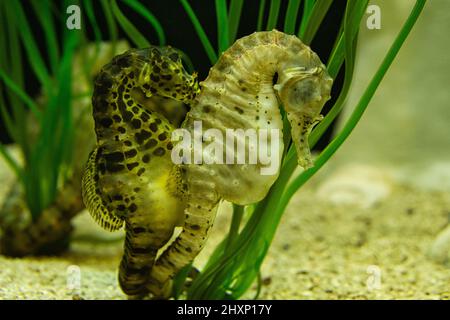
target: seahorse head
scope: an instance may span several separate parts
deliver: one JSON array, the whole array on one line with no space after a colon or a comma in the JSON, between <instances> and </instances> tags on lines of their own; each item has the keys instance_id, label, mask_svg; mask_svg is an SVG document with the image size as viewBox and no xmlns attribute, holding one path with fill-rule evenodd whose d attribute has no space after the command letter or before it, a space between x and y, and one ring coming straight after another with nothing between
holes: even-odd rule
<instances>
[{"instance_id":1,"label":"seahorse head","mask_svg":"<svg viewBox=\"0 0 450 320\"><path fill-rule=\"evenodd\" d=\"M138 76L138 83L148 97L156 95L182 101L189 104L193 100L200 90L199 87L196 73L190 74L186 71L182 63L181 56L177 50L169 46L165 47L158 47L154 46L147 49L140 50L138 56L143 64L140 72Z\"/></svg>"},{"instance_id":2,"label":"seahorse head","mask_svg":"<svg viewBox=\"0 0 450 320\"><path fill-rule=\"evenodd\" d=\"M306 169L312 166L311 156L308 141L308 137L312 129L322 118L320 114L321 110L325 103L330 97L331 86L333 81L327 72L324 65L320 64L310 68L304 67L293 67L282 69L279 75L278 83L274 87L283 105L290 123L293 138L297 153L299 165Z\"/></svg>"}]
</instances>

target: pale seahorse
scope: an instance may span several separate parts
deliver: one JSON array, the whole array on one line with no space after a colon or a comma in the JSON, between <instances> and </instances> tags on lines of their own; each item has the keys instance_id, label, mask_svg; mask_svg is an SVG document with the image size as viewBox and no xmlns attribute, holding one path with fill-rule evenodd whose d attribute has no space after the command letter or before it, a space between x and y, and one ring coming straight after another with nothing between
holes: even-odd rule
<instances>
[{"instance_id":1,"label":"pale seahorse","mask_svg":"<svg viewBox=\"0 0 450 320\"><path fill-rule=\"evenodd\" d=\"M119 270L119 282L123 291L130 296L140 297L147 294L147 284L151 269L159 249L164 246L171 237L176 226L183 225L185 202L185 191L178 168L172 163L170 154L173 147L170 136L174 128L165 116L151 108L150 97L157 96L166 97L189 104L198 92L198 83L195 75L190 75L184 70L178 51L169 47L151 47L146 49L134 49L116 57L102 69L95 81L95 86L92 100L97 144L90 156L83 176L82 189L84 202L95 220L107 230L116 230L125 225L126 234L124 253Z\"/></svg>"},{"instance_id":2,"label":"pale seahorse","mask_svg":"<svg viewBox=\"0 0 450 320\"><path fill-rule=\"evenodd\" d=\"M292 138L297 151L299 165L305 168L312 166L312 162L308 142L308 136L312 128L321 118L320 113L323 106L330 96L332 81L318 56L297 38L274 30L269 32L256 32L237 41L225 52L211 69L206 80L200 83L201 91L197 96L182 126L193 134L195 121L201 121L203 130L214 128L224 133L226 129L277 129L281 131L284 127L279 107L282 105L290 122ZM206 164L205 160L202 164L181 164L182 179L187 186L187 196L183 230L173 243L159 257L151 271L148 288L155 296L166 297L170 294L171 281L174 275L182 268L193 261L204 245L208 232L213 222L219 201L223 199L243 206L262 200L279 175L279 165L274 175L261 175L262 163L250 164ZM268 141L268 145L278 144L278 154L281 158L283 147L283 138L281 133L277 141ZM203 159L211 157L206 148L207 142L203 141Z\"/></svg>"}]
</instances>

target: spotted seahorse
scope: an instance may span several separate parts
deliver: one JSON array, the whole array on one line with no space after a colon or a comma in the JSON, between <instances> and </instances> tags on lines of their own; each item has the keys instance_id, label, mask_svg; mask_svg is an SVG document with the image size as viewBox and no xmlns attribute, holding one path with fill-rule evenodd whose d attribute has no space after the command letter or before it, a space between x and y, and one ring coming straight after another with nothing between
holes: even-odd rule
<instances>
[{"instance_id":1,"label":"spotted seahorse","mask_svg":"<svg viewBox=\"0 0 450 320\"><path fill-rule=\"evenodd\" d=\"M330 96L332 81L318 56L296 37L273 30L269 32L257 32L238 40L227 50L221 56L217 63L212 67L206 80L200 83L201 91L196 97L182 127L193 134L196 121L201 121L203 130L214 128L225 136L225 129L275 129L282 133L283 123L280 108L282 104L291 126L291 135L296 148L299 166L307 168L313 165L308 144L308 136L312 128L321 118L320 113L323 106ZM211 156L207 148L208 142L202 141L202 156L203 162L199 164L180 164L182 175L188 189L183 230L173 243L160 256L152 269L148 285L150 291L156 295L163 296L169 292L171 280L178 271L192 261L203 247L209 230L213 222L219 201L224 199L243 206L262 200L279 175L279 164L275 173L271 175L262 175L260 170L263 165L259 160L256 164L215 164L204 160ZM269 151L275 143L278 156L283 154L283 138L281 133L278 139L267 141ZM197 152L193 141L190 149ZM222 151L228 149L224 144Z\"/></svg>"},{"instance_id":2,"label":"spotted seahorse","mask_svg":"<svg viewBox=\"0 0 450 320\"><path fill-rule=\"evenodd\" d=\"M174 166L170 154L173 147L170 136L174 128L170 122L161 114L149 107L150 97L159 96L174 99L189 104L198 92L198 83L195 75L189 75L184 69L178 52L170 47L152 47L145 49L132 49L121 55L115 57L109 64L105 65L96 78L92 101L97 143L89 158L83 177L82 186L83 199L92 216L104 228L111 231L119 229L125 224L126 235L124 253L119 270L119 282L122 289L129 296L144 296L147 292L147 284L151 269L158 251L171 237L175 227L183 224L185 204L185 192L178 167Z\"/></svg>"}]
</instances>

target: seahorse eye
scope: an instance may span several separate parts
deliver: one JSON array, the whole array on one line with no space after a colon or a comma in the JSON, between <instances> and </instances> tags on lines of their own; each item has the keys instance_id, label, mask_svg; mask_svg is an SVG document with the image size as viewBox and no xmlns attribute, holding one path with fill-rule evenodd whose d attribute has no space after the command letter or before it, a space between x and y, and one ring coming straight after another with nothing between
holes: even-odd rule
<instances>
[{"instance_id":1,"label":"seahorse eye","mask_svg":"<svg viewBox=\"0 0 450 320\"><path fill-rule=\"evenodd\" d=\"M293 105L297 105L309 103L320 95L320 92L318 92L317 83L317 79L313 79L305 79L296 82L290 90L289 99L289 103Z\"/></svg>"}]
</instances>

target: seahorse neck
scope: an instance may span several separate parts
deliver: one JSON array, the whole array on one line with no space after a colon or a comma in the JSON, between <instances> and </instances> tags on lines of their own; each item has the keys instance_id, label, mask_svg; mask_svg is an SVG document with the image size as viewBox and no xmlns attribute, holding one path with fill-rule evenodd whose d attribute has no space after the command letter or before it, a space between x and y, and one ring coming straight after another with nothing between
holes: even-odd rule
<instances>
[{"instance_id":1,"label":"seahorse neck","mask_svg":"<svg viewBox=\"0 0 450 320\"><path fill-rule=\"evenodd\" d=\"M95 123L95 128L99 144L115 144L119 143L118 135L126 130L138 130L140 126L136 118L137 115L144 120L150 123L156 121L166 120L164 116L157 112L147 109L136 99L136 95L140 90L136 82L137 78L136 70L124 69L112 74L110 70L104 71L100 74L96 81L93 98L93 112ZM147 89L151 93L150 85Z\"/></svg>"}]
</instances>

